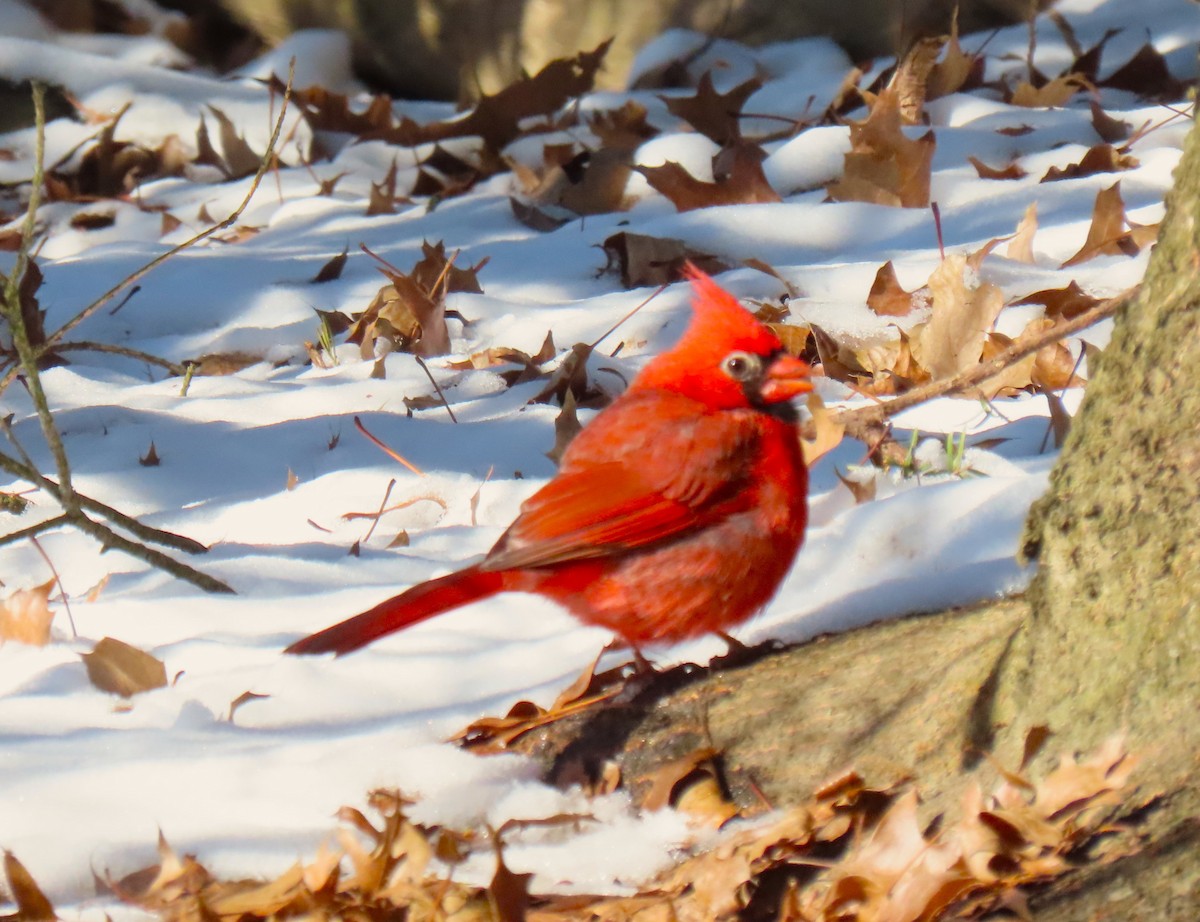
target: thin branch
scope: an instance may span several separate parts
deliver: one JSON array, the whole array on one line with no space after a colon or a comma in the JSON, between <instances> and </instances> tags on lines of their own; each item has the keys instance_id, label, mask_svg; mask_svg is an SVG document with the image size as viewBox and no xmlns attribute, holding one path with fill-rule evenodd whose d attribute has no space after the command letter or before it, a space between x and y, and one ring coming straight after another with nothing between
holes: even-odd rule
<instances>
[{"instance_id":1,"label":"thin branch","mask_svg":"<svg viewBox=\"0 0 1200 922\"><path fill-rule=\"evenodd\" d=\"M63 514L7 534L0 537L0 546L15 543L26 538L30 538L42 533L70 523L69 517Z\"/></svg>"},{"instance_id":2,"label":"thin branch","mask_svg":"<svg viewBox=\"0 0 1200 922\"><path fill-rule=\"evenodd\" d=\"M54 351L59 353L67 351L90 351L118 355L157 366L167 370L172 376L181 377L185 375L187 369L185 364L175 362L129 347L93 341L77 341L68 343L62 343L56 346Z\"/></svg>"},{"instance_id":3,"label":"thin branch","mask_svg":"<svg viewBox=\"0 0 1200 922\"><path fill-rule=\"evenodd\" d=\"M1044 347L1079 332L1112 315L1132 300L1141 286L1136 286L1112 298L1100 302L1077 316L1034 335L1019 337L1007 347L988 360L978 363L953 377L927 383L894 398L871 406L841 411L833 415L833 423L845 426L845 434L869 443L878 436L877 430L887 419L901 412L938 397L965 392L979 385Z\"/></svg>"},{"instance_id":4,"label":"thin branch","mask_svg":"<svg viewBox=\"0 0 1200 922\"><path fill-rule=\"evenodd\" d=\"M356 415L353 420L356 427L364 437L390 457L415 474L424 477L424 472L388 446L368 430L361 421L360 417Z\"/></svg>"},{"instance_id":5,"label":"thin branch","mask_svg":"<svg viewBox=\"0 0 1200 922\"><path fill-rule=\"evenodd\" d=\"M28 269L37 212L40 207L44 174L45 113L45 85L35 81L32 87L36 126L35 157L30 196L22 232L22 239L11 275L7 279L2 310L10 330L13 344L45 439L53 455L59 482L59 501L68 516L80 513L72 485L69 462L41 382L38 366L39 351L30 341L21 301L21 287ZM16 377L18 367L14 366L5 378Z\"/></svg>"},{"instance_id":6,"label":"thin branch","mask_svg":"<svg viewBox=\"0 0 1200 922\"><path fill-rule=\"evenodd\" d=\"M35 536L31 535L30 540L49 568L58 587L63 604L72 632L73 637L78 638L78 633L71 610L67 591L58 572L51 559Z\"/></svg>"},{"instance_id":7,"label":"thin branch","mask_svg":"<svg viewBox=\"0 0 1200 922\"><path fill-rule=\"evenodd\" d=\"M104 525L81 515L72 519L70 524L94 538L105 547L118 549L157 568L177 578L190 583L207 592L234 594L234 589L224 582L178 561L153 548L126 538Z\"/></svg>"},{"instance_id":8,"label":"thin branch","mask_svg":"<svg viewBox=\"0 0 1200 922\"><path fill-rule=\"evenodd\" d=\"M208 553L208 547L190 538L148 526L82 493L75 493L82 508L102 516L141 540L156 543L191 554ZM58 484L49 478L41 477L35 469L0 451L0 468L10 474L32 483L38 483L57 500ZM62 516L50 521L60 524L68 517ZM8 543L8 535L0 539L0 545Z\"/></svg>"},{"instance_id":9,"label":"thin branch","mask_svg":"<svg viewBox=\"0 0 1200 922\"><path fill-rule=\"evenodd\" d=\"M430 381L453 423L457 424L458 421L440 386L430 371L426 363L422 357L414 353L414 357L419 365Z\"/></svg>"},{"instance_id":10,"label":"thin branch","mask_svg":"<svg viewBox=\"0 0 1200 922\"><path fill-rule=\"evenodd\" d=\"M48 336L39 351L39 355L55 346L68 333L102 308L125 289L177 254L199 243L218 232L236 223L256 192L271 164L292 94L294 60L290 67L282 105L269 142L258 169L243 200L224 220L207 228L148 262L123 279ZM0 381L0 393L4 392L11 383L16 374L16 369L11 369ZM35 183L40 174L40 170L35 175Z\"/></svg>"}]
</instances>

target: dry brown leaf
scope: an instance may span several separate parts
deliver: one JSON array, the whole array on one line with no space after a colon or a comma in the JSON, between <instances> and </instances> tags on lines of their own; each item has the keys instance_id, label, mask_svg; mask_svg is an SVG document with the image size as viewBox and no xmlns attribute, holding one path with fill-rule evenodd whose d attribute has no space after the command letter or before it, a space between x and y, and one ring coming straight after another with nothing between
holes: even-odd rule
<instances>
[{"instance_id":1,"label":"dry brown leaf","mask_svg":"<svg viewBox=\"0 0 1200 922\"><path fill-rule=\"evenodd\" d=\"M600 673L594 672L603 653L600 653L572 684L562 691L548 710L528 701L520 701L513 705L504 717L486 717L478 719L449 738L464 748L481 753L495 753L505 751L509 745L532 730L549 724L568 716L582 712L607 700L620 691L624 684L623 671L620 667Z\"/></svg>"},{"instance_id":2,"label":"dry brown leaf","mask_svg":"<svg viewBox=\"0 0 1200 922\"><path fill-rule=\"evenodd\" d=\"M163 662L142 650L110 637L106 637L97 643L92 652L81 654L91 683L101 690L127 698L139 693L167 686L166 673Z\"/></svg>"},{"instance_id":3,"label":"dry brown leaf","mask_svg":"<svg viewBox=\"0 0 1200 922\"><path fill-rule=\"evenodd\" d=\"M1142 226L1131 226L1131 230L1126 231L1127 220L1119 181L1112 186L1097 193L1087 239L1081 249L1073 256L1062 264L1062 268L1079 264L1101 255L1135 255L1157 238L1158 225Z\"/></svg>"},{"instance_id":4,"label":"dry brown leaf","mask_svg":"<svg viewBox=\"0 0 1200 922\"><path fill-rule=\"evenodd\" d=\"M28 590L15 590L0 606L0 645L10 640L28 645L43 646L49 642L54 613L49 608L48 599L56 581L52 579Z\"/></svg>"},{"instance_id":5,"label":"dry brown leaf","mask_svg":"<svg viewBox=\"0 0 1200 922\"><path fill-rule=\"evenodd\" d=\"M369 195L366 215L371 216L393 214L398 200L397 191L398 170L397 162L394 158L384 178L378 183L372 182Z\"/></svg>"},{"instance_id":6,"label":"dry brown leaf","mask_svg":"<svg viewBox=\"0 0 1200 922\"><path fill-rule=\"evenodd\" d=\"M683 241L672 238L661 238L622 231L607 238L602 245L608 260L606 272L615 266L620 273L622 285L627 289L664 285L684 279L683 269L688 262L692 263L708 274L715 275L728 270L732 265L713 255L694 249Z\"/></svg>"},{"instance_id":7,"label":"dry brown leaf","mask_svg":"<svg viewBox=\"0 0 1200 922\"><path fill-rule=\"evenodd\" d=\"M1006 257L1017 262L1028 264L1035 264L1035 257L1033 251L1033 239L1038 227L1037 202L1033 201L1027 208L1014 234L1008 243L1005 253Z\"/></svg>"},{"instance_id":8,"label":"dry brown leaf","mask_svg":"<svg viewBox=\"0 0 1200 922\"><path fill-rule=\"evenodd\" d=\"M1038 87L1026 82L1020 83L1012 92L1008 101L1011 105L1029 108L1062 108L1079 92L1091 89L1091 85L1087 79L1080 74L1069 73L1060 76Z\"/></svg>"},{"instance_id":9,"label":"dry brown leaf","mask_svg":"<svg viewBox=\"0 0 1200 922\"><path fill-rule=\"evenodd\" d=\"M1047 289L1034 292L1012 303L1015 304L1041 304L1045 306L1047 317L1069 319L1084 313L1099 303L1101 299L1093 297L1082 290L1073 279L1067 287L1056 289Z\"/></svg>"},{"instance_id":10,"label":"dry brown leaf","mask_svg":"<svg viewBox=\"0 0 1200 922\"><path fill-rule=\"evenodd\" d=\"M951 31L942 60L934 64L926 83L926 99L933 100L976 86L982 81L983 71L983 56L979 54L972 55L965 53L959 42L957 14L951 22Z\"/></svg>"},{"instance_id":11,"label":"dry brown leaf","mask_svg":"<svg viewBox=\"0 0 1200 922\"><path fill-rule=\"evenodd\" d=\"M1022 168L1015 161L1002 168L994 168L987 165L974 156L969 156L968 160L975 169L979 178L989 180L1015 180L1023 178L1029 174Z\"/></svg>"},{"instance_id":12,"label":"dry brown leaf","mask_svg":"<svg viewBox=\"0 0 1200 922\"><path fill-rule=\"evenodd\" d=\"M1126 140L1129 136L1132 126L1127 122L1108 115L1096 100L1091 100L1090 105L1093 126L1102 141L1109 143L1113 143Z\"/></svg>"},{"instance_id":13,"label":"dry brown leaf","mask_svg":"<svg viewBox=\"0 0 1200 922\"><path fill-rule=\"evenodd\" d=\"M388 340L393 348L423 356L442 355L450 351L450 338L445 319L445 295L447 290L470 290L450 288L455 277L444 259L444 250L432 252L426 243L426 254L409 275L386 263L376 267L390 280L377 293L365 312L357 315L348 333L347 341L359 344L362 357L369 360L375 357L375 341L381 338Z\"/></svg>"},{"instance_id":14,"label":"dry brown leaf","mask_svg":"<svg viewBox=\"0 0 1200 922\"><path fill-rule=\"evenodd\" d=\"M997 286L985 282L970 290L965 281L966 257L955 253L944 260L929 278L932 308L929 321L914 329L911 340L912 356L934 379L949 378L978 362L989 331L1004 305L1003 294Z\"/></svg>"},{"instance_id":15,"label":"dry brown leaf","mask_svg":"<svg viewBox=\"0 0 1200 922\"><path fill-rule=\"evenodd\" d=\"M808 341L811 335L811 331L809 327L796 324L780 323L767 323L768 328L779 338L788 353L801 358L806 352Z\"/></svg>"},{"instance_id":16,"label":"dry brown leaf","mask_svg":"<svg viewBox=\"0 0 1200 922\"><path fill-rule=\"evenodd\" d=\"M1040 182L1048 182L1081 177L1104 172L1117 172L1135 168L1140 165L1138 160L1130 155L1120 153L1111 144L1103 143L1091 147L1078 162L1070 164L1064 168L1050 167Z\"/></svg>"},{"instance_id":17,"label":"dry brown leaf","mask_svg":"<svg viewBox=\"0 0 1200 922\"><path fill-rule=\"evenodd\" d=\"M845 425L837 422L834 416L826 407L819 395L814 392L809 395L806 405L812 417L812 424L815 434L812 439L801 439L801 446L806 464L811 467L820 458L838 446L844 437Z\"/></svg>"},{"instance_id":18,"label":"dry brown leaf","mask_svg":"<svg viewBox=\"0 0 1200 922\"><path fill-rule=\"evenodd\" d=\"M312 279L312 283L323 283L339 279L343 271L348 258L348 249L344 249L341 253L329 259Z\"/></svg>"},{"instance_id":19,"label":"dry brown leaf","mask_svg":"<svg viewBox=\"0 0 1200 922\"><path fill-rule=\"evenodd\" d=\"M844 475L840 471L835 469L838 479L849 491L854 499L856 505L873 501L876 497L877 487L877 480L873 469L869 470L869 479L860 480Z\"/></svg>"},{"instance_id":20,"label":"dry brown leaf","mask_svg":"<svg viewBox=\"0 0 1200 922\"><path fill-rule=\"evenodd\" d=\"M17 912L13 915L4 917L15 922L51 922L57 918L52 904L39 887L30 873L11 851L4 850L4 868L9 892L17 907Z\"/></svg>"},{"instance_id":21,"label":"dry brown leaf","mask_svg":"<svg viewBox=\"0 0 1200 922\"><path fill-rule=\"evenodd\" d=\"M1031 383L1038 388L1060 391L1070 387L1082 387L1086 382L1074 374L1077 362L1064 342L1054 342L1048 344L1033 355L1034 361L1031 371ZM1055 326L1055 320L1048 317L1031 321L1021 333L1022 337L1037 335Z\"/></svg>"},{"instance_id":22,"label":"dry brown leaf","mask_svg":"<svg viewBox=\"0 0 1200 922\"><path fill-rule=\"evenodd\" d=\"M932 130L916 140L909 139L902 130L898 97L894 90L888 89L878 96L866 120L850 124L851 151L844 155L843 177L829 186L828 192L836 201L860 201L893 206L928 207L932 158L936 144Z\"/></svg>"},{"instance_id":23,"label":"dry brown leaf","mask_svg":"<svg viewBox=\"0 0 1200 922\"><path fill-rule=\"evenodd\" d=\"M698 82L695 94L689 97L659 97L670 112L722 147L741 141L739 118L744 102L763 85L757 78L752 78L734 87L722 95L714 89L711 71L706 71Z\"/></svg>"},{"instance_id":24,"label":"dry brown leaf","mask_svg":"<svg viewBox=\"0 0 1200 922\"><path fill-rule=\"evenodd\" d=\"M658 167L639 166L634 168L645 177L650 186L668 198L679 212L722 205L781 202L780 196L770 185L761 166L766 154L757 145L741 142L720 152L714 159L714 183L696 179L680 164L670 160Z\"/></svg>"},{"instance_id":25,"label":"dry brown leaf","mask_svg":"<svg viewBox=\"0 0 1200 922\"><path fill-rule=\"evenodd\" d=\"M900 284L892 261L888 260L877 272L866 301L867 305L877 316L907 316L915 306L912 292L905 291Z\"/></svg>"},{"instance_id":26,"label":"dry brown leaf","mask_svg":"<svg viewBox=\"0 0 1200 922\"><path fill-rule=\"evenodd\" d=\"M947 40L945 36L931 36L917 39L900 59L888 87L895 90L902 122L909 125L922 124L925 118L924 107L929 79L938 57Z\"/></svg>"},{"instance_id":27,"label":"dry brown leaf","mask_svg":"<svg viewBox=\"0 0 1200 922\"><path fill-rule=\"evenodd\" d=\"M552 114L572 98L590 90L610 44L610 39L590 52L581 52L572 58L554 59L535 75L516 81L493 95L483 97L468 115L443 121L421 124L406 118L388 129L364 134L364 138L380 139L405 148L451 138L479 136L489 151L497 153L521 134L521 121L535 116Z\"/></svg>"},{"instance_id":28,"label":"dry brown leaf","mask_svg":"<svg viewBox=\"0 0 1200 922\"><path fill-rule=\"evenodd\" d=\"M619 109L594 111L587 118L587 126L600 140L602 149L634 150L647 140L660 132L646 121L647 109L635 100L627 100Z\"/></svg>"},{"instance_id":29,"label":"dry brown leaf","mask_svg":"<svg viewBox=\"0 0 1200 922\"><path fill-rule=\"evenodd\" d=\"M550 223L560 226L562 222L545 209L563 208L576 215L603 214L623 210L625 206L625 189L632 170L632 151L620 149L602 149L595 151L584 151L562 164L552 166L530 191L531 203L521 205L535 216L551 216Z\"/></svg>"},{"instance_id":30,"label":"dry brown leaf","mask_svg":"<svg viewBox=\"0 0 1200 922\"><path fill-rule=\"evenodd\" d=\"M1183 98L1188 86L1172 76L1165 59L1148 41L1138 51L1132 58L1110 76L1098 84L1103 87L1126 90L1144 97L1166 101L1175 101Z\"/></svg>"},{"instance_id":31,"label":"dry brown leaf","mask_svg":"<svg viewBox=\"0 0 1200 922\"><path fill-rule=\"evenodd\" d=\"M577 402L574 391L568 388L565 393L560 413L555 419L555 444L545 455L557 465L561 460L563 454L578 433L582 430L582 425L577 418Z\"/></svg>"},{"instance_id":32,"label":"dry brown leaf","mask_svg":"<svg viewBox=\"0 0 1200 922\"><path fill-rule=\"evenodd\" d=\"M995 375L985 380L980 386L979 391L985 398L990 400L997 396L1013 396L1031 386L1036 355L1029 355L1014 363L1008 365ZM988 336L983 345L980 361L988 361L1012 345L1013 340L1007 336L993 331Z\"/></svg>"}]
</instances>

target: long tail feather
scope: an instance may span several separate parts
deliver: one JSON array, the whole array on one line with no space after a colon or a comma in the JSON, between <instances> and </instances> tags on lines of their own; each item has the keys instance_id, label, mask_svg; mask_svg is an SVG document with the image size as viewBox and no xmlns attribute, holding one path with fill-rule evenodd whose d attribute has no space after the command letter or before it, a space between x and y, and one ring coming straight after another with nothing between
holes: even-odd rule
<instances>
[{"instance_id":1,"label":"long tail feather","mask_svg":"<svg viewBox=\"0 0 1200 922\"><path fill-rule=\"evenodd\" d=\"M415 586L367 611L300 640L288 647L284 652L290 654L320 654L332 652L341 655L354 651L379 638L452 609L497 593L502 589L502 573L471 567Z\"/></svg>"}]
</instances>

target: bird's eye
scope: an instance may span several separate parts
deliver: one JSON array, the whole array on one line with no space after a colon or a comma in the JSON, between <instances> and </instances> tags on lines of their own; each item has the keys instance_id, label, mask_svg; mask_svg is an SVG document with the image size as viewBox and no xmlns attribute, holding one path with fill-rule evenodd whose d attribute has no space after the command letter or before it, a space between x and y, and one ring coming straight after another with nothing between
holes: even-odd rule
<instances>
[{"instance_id":1,"label":"bird's eye","mask_svg":"<svg viewBox=\"0 0 1200 922\"><path fill-rule=\"evenodd\" d=\"M730 377L736 381L743 382L755 379L761 372L761 361L758 356L740 351L735 351L726 356L722 363L722 369Z\"/></svg>"}]
</instances>

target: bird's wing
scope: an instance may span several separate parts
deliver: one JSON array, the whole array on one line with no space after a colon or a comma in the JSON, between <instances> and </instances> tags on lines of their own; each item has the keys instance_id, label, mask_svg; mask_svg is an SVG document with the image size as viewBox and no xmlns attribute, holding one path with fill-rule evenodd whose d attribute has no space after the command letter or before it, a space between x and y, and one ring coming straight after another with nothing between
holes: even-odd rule
<instances>
[{"instance_id":1,"label":"bird's wing","mask_svg":"<svg viewBox=\"0 0 1200 922\"><path fill-rule=\"evenodd\" d=\"M693 419L678 427L658 428L658 437L644 439L633 433L620 450L590 449L584 444L568 464L522 507L522 512L482 564L485 570L535 567L624 553L687 534L740 510L754 500L743 487L754 454L750 447L756 434L726 419L712 418L698 430Z\"/></svg>"}]
</instances>

